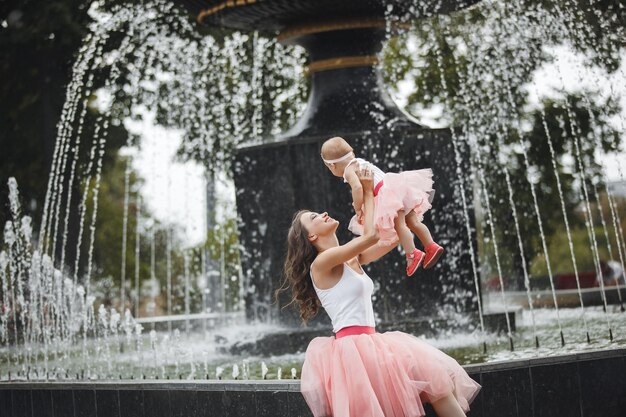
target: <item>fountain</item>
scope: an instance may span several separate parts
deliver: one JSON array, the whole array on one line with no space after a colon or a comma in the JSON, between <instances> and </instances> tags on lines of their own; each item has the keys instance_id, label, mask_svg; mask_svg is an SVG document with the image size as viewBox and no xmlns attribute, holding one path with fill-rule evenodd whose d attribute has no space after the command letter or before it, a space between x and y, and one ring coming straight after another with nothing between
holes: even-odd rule
<instances>
[{"instance_id":1,"label":"fountain","mask_svg":"<svg viewBox=\"0 0 626 417\"><path fill-rule=\"evenodd\" d=\"M347 138L360 155L391 171L432 167L435 176L436 198L427 223L436 238L447 250L445 262L430 271L423 271L418 279L406 279L403 275L403 258L397 255L387 257L371 267L371 273L386 280L378 289L374 302L381 323L399 326L401 321L425 331L435 322L441 327L455 315L477 311L477 295L468 248L474 232L465 233L466 226L473 230L473 211L460 203L471 193L468 185L458 179L457 170L467 170L468 160L461 145L455 145L449 129L428 129L398 109L385 89L377 61L388 32L408 25L408 21L464 8L475 2L471 1L425 2L419 6L408 2L357 2L349 1L309 3L249 2L184 1L200 23L247 31L275 32L280 43L305 47L309 58L307 69L311 85L307 106L297 123L271 143L239 149L235 160L237 206L241 219L240 240L244 248L242 265L250 284L246 299L247 318L296 325L299 319L292 311L280 312L273 300L273 293L280 286L285 234L293 213L300 208L331 212L342 224L347 224L350 216L349 193L320 165L319 148L324 140L337 135ZM349 239L349 234L343 226L339 231L340 240ZM327 319L319 316L318 322L328 327ZM262 342L270 352L276 345Z\"/></svg>"},{"instance_id":2,"label":"fountain","mask_svg":"<svg viewBox=\"0 0 626 417\"><path fill-rule=\"evenodd\" d=\"M392 171L433 165L438 181L431 228L449 250L442 264L412 281L402 277L402 257L394 252L369 270L381 279L375 306L381 329L402 329L424 336L467 364L466 370L486 387L473 405L471 415L564 415L622 415L626 371L621 278L610 284L600 263L603 249L622 266L626 255L617 196L606 187L608 173L593 166L592 152L620 142L604 130L611 106L599 110L586 93L577 104L569 95L558 111L543 105L534 114L541 142L532 142L532 121L519 113L519 91L538 85L522 83L543 50L545 39L571 39L604 50L608 45L594 32L576 24L577 6L571 2L547 7L484 1L484 12L500 19L461 37L450 32L450 16L472 15L471 1L404 2L400 1L186 1L182 1L202 25L266 33L270 38L236 32L218 41L197 34L198 29L178 17L171 4L162 1L112 9L97 21L77 58L59 133L44 215L34 241L30 219L21 216L16 182L9 181L12 220L4 231L7 250L0 255L3 309L0 320L0 415L149 415L308 415L296 381L304 347L314 334L329 334L323 319L306 331L294 329L296 317L272 304L271 296L279 281L285 229L296 208L329 209L345 224L350 212L348 193L322 168L318 154L320 141L337 134L347 137L367 157ZM233 159L243 271L232 270L244 311L226 312L224 234L218 235L221 259L211 266L207 247L177 249L173 226L159 230L144 196L134 189L129 161L124 175L122 252L135 257L122 257L119 296L111 308L99 302L94 236L108 125L109 106L91 130L84 121L87 106L81 99L93 92L95 74L106 66L105 86L112 88L120 77L125 63L130 69L126 91L134 107L159 103L153 82L173 89L163 119L177 118L188 131L192 144L183 143L184 152L193 153L198 140L204 164L211 164L223 132L243 143ZM395 107L384 84L379 63L384 40L405 31L423 31L434 76L427 88L440 92L453 128L432 129ZM291 112L286 123L275 123L255 106L249 114L240 101L262 101L261 56L276 34L282 44L303 46L308 52L309 99L300 118ZM562 216L562 245L575 271L568 277L558 269L550 239L548 211ZM275 46L277 77L289 82L303 55L295 48ZM486 332L493 307L518 308L516 315L500 315L500 334ZM546 177L536 180L543 166L554 178L555 207L546 204ZM598 286L584 289L587 273L577 267L588 258ZM573 197L579 204L583 228L576 225L568 205ZM106 49L111 33L124 32L115 51ZM604 34L611 22L591 12ZM193 302L195 281L200 279L201 301ZM568 162L559 152L569 143L573 160ZM78 164L79 148L87 154L87 166ZM235 80L233 93L219 71ZM520 264L514 279L506 279L516 261ZM535 268L545 268L545 279L539 280ZM142 298L140 280L150 284ZM590 306L589 293L597 298L598 307ZM147 270L139 269L139 258L146 259ZM80 141L83 129L91 142ZM547 154L547 165L535 162ZM313 189L325 198L313 200ZM242 74L252 74L249 86ZM158 308L168 315L154 317ZM567 277L571 290L562 289ZM582 257L576 248L589 249ZM566 307L572 296L575 309ZM535 235L527 235L530 222ZM543 259L538 267L530 259Z\"/></svg>"}]
</instances>

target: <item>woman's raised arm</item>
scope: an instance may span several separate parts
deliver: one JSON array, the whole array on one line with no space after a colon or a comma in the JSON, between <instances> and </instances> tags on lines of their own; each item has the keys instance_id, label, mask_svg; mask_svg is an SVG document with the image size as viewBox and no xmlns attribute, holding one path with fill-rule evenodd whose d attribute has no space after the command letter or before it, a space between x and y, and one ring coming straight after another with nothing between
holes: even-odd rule
<instances>
[{"instance_id":1,"label":"woman's raised arm","mask_svg":"<svg viewBox=\"0 0 626 417\"><path fill-rule=\"evenodd\" d=\"M356 172L363 186L364 206L364 234L343 245L328 249L318 255L314 262L316 271L323 273L332 269L336 266L348 261L358 256L369 248L375 245L379 239L378 233L374 225L374 207L373 184L373 172L368 168L361 168Z\"/></svg>"}]
</instances>

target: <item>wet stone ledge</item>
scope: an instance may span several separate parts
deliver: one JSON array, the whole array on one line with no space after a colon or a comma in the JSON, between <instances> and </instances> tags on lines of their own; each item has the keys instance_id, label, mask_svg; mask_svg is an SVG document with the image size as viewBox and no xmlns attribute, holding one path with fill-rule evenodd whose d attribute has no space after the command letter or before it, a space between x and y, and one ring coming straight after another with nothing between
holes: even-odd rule
<instances>
[{"instance_id":1,"label":"wet stone ledge","mask_svg":"<svg viewBox=\"0 0 626 417\"><path fill-rule=\"evenodd\" d=\"M182 381L38 382L0 382L0 417L252 417L311 416L299 390L299 380L283 380L278 381ZM467 417L623 417L626 413L626 349L616 349L559 356L476 365L465 366L470 376L482 384L483 389L474 402ZM433 409L427 408L427 417L434 417Z\"/></svg>"}]
</instances>

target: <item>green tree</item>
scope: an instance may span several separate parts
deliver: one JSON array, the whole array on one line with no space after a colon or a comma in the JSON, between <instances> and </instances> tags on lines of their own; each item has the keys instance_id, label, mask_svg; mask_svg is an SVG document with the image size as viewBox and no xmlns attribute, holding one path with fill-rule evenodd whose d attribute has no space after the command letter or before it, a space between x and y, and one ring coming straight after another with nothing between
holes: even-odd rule
<instances>
[{"instance_id":1,"label":"green tree","mask_svg":"<svg viewBox=\"0 0 626 417\"><path fill-rule=\"evenodd\" d=\"M207 249L210 256L220 268L220 281L219 286L224 286L224 299L225 303L224 307L225 311L235 311L239 309L240 297L240 278L241 274L240 265L239 244L236 218L229 217L221 224L208 231L207 239L204 247Z\"/></svg>"},{"instance_id":2,"label":"green tree","mask_svg":"<svg viewBox=\"0 0 626 417\"><path fill-rule=\"evenodd\" d=\"M36 231L43 205L43 200L56 137L56 127L65 98L65 87L69 82L75 52L80 45L90 19L87 14L88 3L78 0L64 0L52 2L45 2L34 0L6 0L0 6L0 52L3 58L0 62L0 78L2 82L0 89L0 176L0 183L4 185L9 177L16 176L24 202L24 212L35 220ZM0 224L4 224L8 217L6 192L1 192L0 197Z\"/></svg>"}]
</instances>

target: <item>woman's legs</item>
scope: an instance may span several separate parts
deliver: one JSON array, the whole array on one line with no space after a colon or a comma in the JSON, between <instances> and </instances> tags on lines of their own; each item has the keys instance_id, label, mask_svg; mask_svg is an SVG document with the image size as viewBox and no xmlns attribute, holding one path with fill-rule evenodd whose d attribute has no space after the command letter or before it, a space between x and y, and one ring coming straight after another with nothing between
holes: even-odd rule
<instances>
[{"instance_id":1,"label":"woman's legs","mask_svg":"<svg viewBox=\"0 0 626 417\"><path fill-rule=\"evenodd\" d=\"M458 403L452 393L451 393L446 396L432 403L432 405L438 417L467 417L463 411Z\"/></svg>"},{"instance_id":2,"label":"woman's legs","mask_svg":"<svg viewBox=\"0 0 626 417\"><path fill-rule=\"evenodd\" d=\"M410 211L406 216L406 224L411 231L416 235L424 247L425 247L433 242L433 239L429 230L418 218L414 211Z\"/></svg>"}]
</instances>

